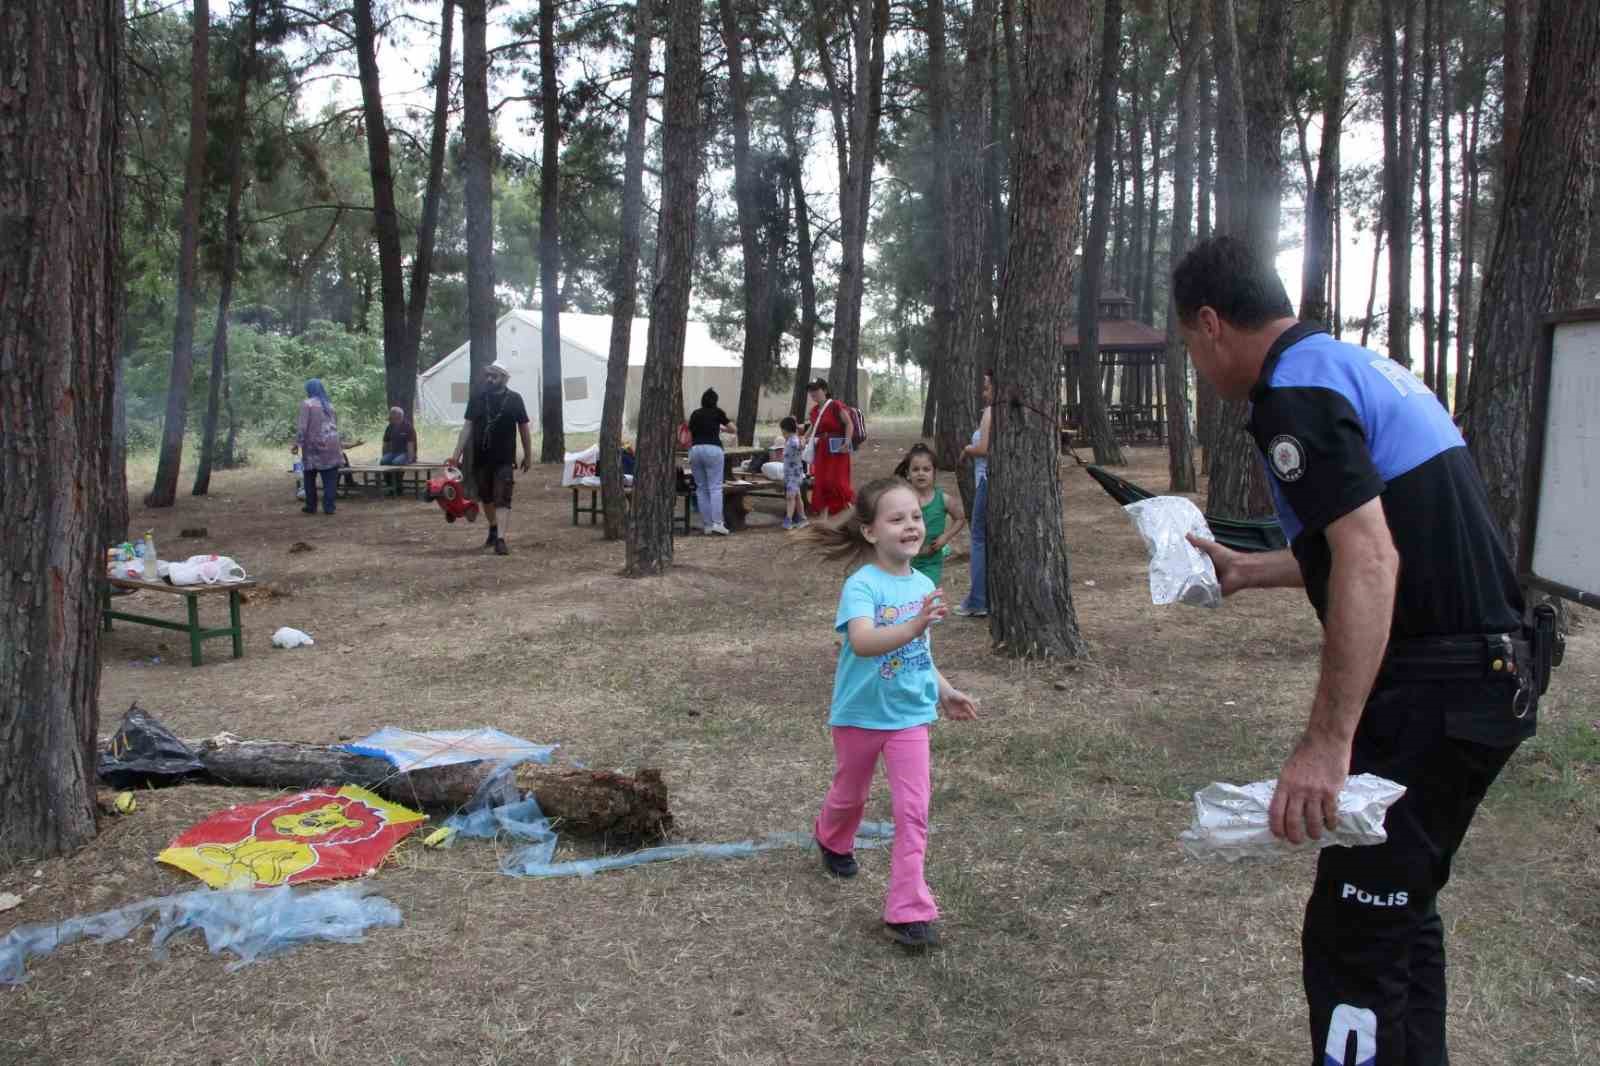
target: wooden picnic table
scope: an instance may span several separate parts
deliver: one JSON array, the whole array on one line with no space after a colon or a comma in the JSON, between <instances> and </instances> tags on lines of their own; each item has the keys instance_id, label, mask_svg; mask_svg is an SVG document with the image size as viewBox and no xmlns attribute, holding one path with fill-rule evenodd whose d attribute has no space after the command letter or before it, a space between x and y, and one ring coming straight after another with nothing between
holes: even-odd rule
<instances>
[{"instance_id":1,"label":"wooden picnic table","mask_svg":"<svg viewBox=\"0 0 1600 1066\"><path fill-rule=\"evenodd\" d=\"M731 532L746 528L748 515L754 511L756 499L785 499L784 483L753 475L745 475L742 480L723 483L724 520ZM605 512L599 486L576 484L567 487L572 491L572 524L577 527L580 515L588 515L592 527ZM683 502L682 513L678 519L686 536L691 529L691 509L696 490L692 487L676 489L676 494ZM808 477L802 487L802 502L807 501L810 482ZM587 506L582 503L580 494L586 491L589 496ZM626 497L631 499L632 485L624 489Z\"/></svg>"},{"instance_id":2,"label":"wooden picnic table","mask_svg":"<svg viewBox=\"0 0 1600 1066\"><path fill-rule=\"evenodd\" d=\"M420 461L413 463L392 465L370 464L353 464L339 468L339 494L348 496L351 491L358 489L371 495L377 495L387 487L391 478L399 483L397 492L409 489L416 498L421 499L425 491L427 482L447 465L442 461L433 462Z\"/></svg>"},{"instance_id":3,"label":"wooden picnic table","mask_svg":"<svg viewBox=\"0 0 1600 1066\"><path fill-rule=\"evenodd\" d=\"M228 635L232 640L232 658L241 658L243 654L242 631L240 616L240 591L256 587L256 581L248 580L189 586L175 586L163 582L107 577L103 590L103 613L105 630L110 632L114 619L187 633L189 637L192 667L202 664L202 641ZM112 588L141 592L156 592L184 597L188 619L181 623L169 619L110 609ZM225 594L228 598L230 625L218 628L203 628L199 622L198 605L200 597Z\"/></svg>"},{"instance_id":4,"label":"wooden picnic table","mask_svg":"<svg viewBox=\"0 0 1600 1066\"><path fill-rule=\"evenodd\" d=\"M735 467L748 462L751 458L760 457L763 463L770 460L770 449L766 447L750 447L724 448L724 480L728 481L734 478ZM678 450L676 454L680 461L680 466L688 467L688 450Z\"/></svg>"}]
</instances>

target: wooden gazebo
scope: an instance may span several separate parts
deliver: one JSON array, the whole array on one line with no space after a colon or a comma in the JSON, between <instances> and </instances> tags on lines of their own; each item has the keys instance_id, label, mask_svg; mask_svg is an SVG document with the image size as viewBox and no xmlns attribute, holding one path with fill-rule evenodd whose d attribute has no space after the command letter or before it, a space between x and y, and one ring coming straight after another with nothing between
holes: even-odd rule
<instances>
[{"instance_id":1,"label":"wooden gazebo","mask_svg":"<svg viewBox=\"0 0 1600 1066\"><path fill-rule=\"evenodd\" d=\"M1100 386L1114 432L1122 442L1164 442L1166 431L1164 364L1166 341L1165 334L1133 318L1133 300L1124 294L1114 291L1105 293L1099 302ZM1064 374L1062 398L1070 430L1081 428L1081 399L1078 393L1079 340L1076 324L1069 326L1063 338L1068 372Z\"/></svg>"}]
</instances>

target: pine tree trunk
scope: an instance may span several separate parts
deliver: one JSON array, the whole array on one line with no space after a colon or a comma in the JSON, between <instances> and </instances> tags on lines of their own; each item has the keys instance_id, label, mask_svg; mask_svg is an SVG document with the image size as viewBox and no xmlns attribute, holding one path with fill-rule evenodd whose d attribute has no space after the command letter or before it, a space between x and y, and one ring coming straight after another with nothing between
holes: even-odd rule
<instances>
[{"instance_id":1,"label":"pine tree trunk","mask_svg":"<svg viewBox=\"0 0 1600 1066\"><path fill-rule=\"evenodd\" d=\"M888 0L851 0L859 5L848 19L852 32L850 55L854 65L848 87L841 82L831 49L832 14L824 0L812 0L813 29L829 95L840 175L840 234L841 254L831 346L829 383L832 393L848 404L856 405L862 297L864 292L864 251L871 194L871 179L882 107L884 44L889 19Z\"/></svg>"},{"instance_id":2,"label":"pine tree trunk","mask_svg":"<svg viewBox=\"0 0 1600 1066\"><path fill-rule=\"evenodd\" d=\"M372 230L377 248L386 396L390 404L404 406L402 399L415 394L416 365L406 366L404 359L407 338L406 313L400 221L394 190L395 178L377 60L378 31L374 21L372 0L352 0L353 40L356 54L373 203ZM318 256L314 253L305 264L307 280Z\"/></svg>"},{"instance_id":3,"label":"pine tree trunk","mask_svg":"<svg viewBox=\"0 0 1600 1066\"><path fill-rule=\"evenodd\" d=\"M604 510L604 540L618 540L624 536L626 499L620 453L633 320L636 314L643 201L643 177L651 70L650 66L653 20L652 0L635 0L629 103L623 181L620 246L611 284L612 318L599 447L599 471Z\"/></svg>"},{"instance_id":4,"label":"pine tree trunk","mask_svg":"<svg viewBox=\"0 0 1600 1066\"><path fill-rule=\"evenodd\" d=\"M1385 233L1385 215L1380 212L1374 232L1374 247L1368 296L1359 346L1366 347L1374 324L1374 316L1375 298Z\"/></svg>"},{"instance_id":5,"label":"pine tree trunk","mask_svg":"<svg viewBox=\"0 0 1600 1066\"><path fill-rule=\"evenodd\" d=\"M1594 195L1600 116L1600 7L1591 0L1542 0L1536 23L1528 98L1515 154L1511 160L1493 252L1487 265L1474 346L1476 357L1469 402L1463 414L1467 443L1483 477L1491 508L1515 559L1521 534L1521 501L1528 435L1532 426L1532 366L1544 315L1574 306L1580 299L1583 261L1589 236L1588 213Z\"/></svg>"},{"instance_id":6,"label":"pine tree trunk","mask_svg":"<svg viewBox=\"0 0 1600 1066\"><path fill-rule=\"evenodd\" d=\"M198 294L196 268L200 205L205 192L205 179L209 46L209 0L194 0L190 72L190 107L189 140L180 223L180 239L177 269L177 311L162 439L154 485L144 501L147 507L169 507L174 504L183 451L192 377L195 307Z\"/></svg>"},{"instance_id":7,"label":"pine tree trunk","mask_svg":"<svg viewBox=\"0 0 1600 1066\"><path fill-rule=\"evenodd\" d=\"M1334 0L1333 31L1324 72L1322 131L1315 179L1307 205L1306 239L1299 317L1308 322L1330 324L1334 321L1327 294L1335 245L1332 229L1338 173L1340 165L1339 150L1346 93L1349 49L1357 0Z\"/></svg>"},{"instance_id":8,"label":"pine tree trunk","mask_svg":"<svg viewBox=\"0 0 1600 1066\"><path fill-rule=\"evenodd\" d=\"M1452 237L1452 219L1454 211L1452 192L1452 154L1450 118L1454 104L1450 68L1450 44L1454 24L1451 18L1452 4L1442 2L1436 26L1435 50L1439 68L1440 103L1439 108L1439 124L1441 144L1441 170L1440 239L1435 370L1435 393L1441 403L1449 407L1450 294L1452 290L1450 273L1453 254Z\"/></svg>"},{"instance_id":9,"label":"pine tree trunk","mask_svg":"<svg viewBox=\"0 0 1600 1066\"><path fill-rule=\"evenodd\" d=\"M1061 485L1058 470L1059 380L1066 312L1071 306L1073 252L1078 242L1082 188L1088 165L1087 108L1091 15L1088 0L1056 0L1022 7L1026 89L1020 108L1011 219L1013 224L999 326L990 485L991 634L1006 654L1034 658L1083 656L1087 651L1073 604L1070 565L1064 540Z\"/></svg>"},{"instance_id":10,"label":"pine tree trunk","mask_svg":"<svg viewBox=\"0 0 1600 1066\"><path fill-rule=\"evenodd\" d=\"M1384 131L1384 200L1390 243L1386 340L1389 357L1404 366L1412 365L1409 338L1411 319L1410 296L1413 162L1415 157L1412 94L1413 57L1416 51L1418 0L1379 0L1381 14L1379 40L1382 64L1382 107Z\"/></svg>"},{"instance_id":11,"label":"pine tree trunk","mask_svg":"<svg viewBox=\"0 0 1600 1066\"><path fill-rule=\"evenodd\" d=\"M1434 307L1434 230L1432 210L1432 189L1431 108L1433 104L1433 46L1436 0L1423 0L1423 24L1421 46L1421 87L1418 111L1417 148L1420 155L1420 165L1417 169L1418 213L1420 219L1423 257L1423 299L1422 318L1423 340L1422 380L1431 389L1435 388L1434 363L1435 318Z\"/></svg>"},{"instance_id":12,"label":"pine tree trunk","mask_svg":"<svg viewBox=\"0 0 1600 1066\"><path fill-rule=\"evenodd\" d=\"M1458 280L1456 347L1457 367L1453 409L1459 415L1467 407L1470 384L1471 342L1473 331L1475 252L1480 168L1479 153L1479 133L1482 102L1481 95L1472 108L1470 130L1467 124L1467 112L1462 111L1462 135L1464 156L1463 197L1461 240L1461 263Z\"/></svg>"},{"instance_id":13,"label":"pine tree trunk","mask_svg":"<svg viewBox=\"0 0 1600 1066\"><path fill-rule=\"evenodd\" d=\"M783 124L783 131L788 155L785 170L792 192L801 299L801 311L794 385L790 412L798 421L805 417L806 388L811 378L813 354L818 323L814 255L809 212L803 180L804 170L796 123L796 112L801 104L803 90L797 78L792 81L786 96ZM932 435L929 429L923 436Z\"/></svg>"},{"instance_id":14,"label":"pine tree trunk","mask_svg":"<svg viewBox=\"0 0 1600 1066\"><path fill-rule=\"evenodd\" d=\"M761 390L767 379L772 329L767 261L760 241L761 215L759 180L750 142L749 88L744 71L743 42L747 34L735 6L737 0L718 0L720 29L727 56L728 80L734 144L735 200L742 255L743 339L741 382L735 419L738 443L745 445L753 443Z\"/></svg>"},{"instance_id":15,"label":"pine tree trunk","mask_svg":"<svg viewBox=\"0 0 1600 1066\"><path fill-rule=\"evenodd\" d=\"M1217 97L1215 147L1217 178L1217 231L1242 238L1250 234L1247 178L1248 134L1234 0L1211 0L1213 43Z\"/></svg>"},{"instance_id":16,"label":"pine tree trunk","mask_svg":"<svg viewBox=\"0 0 1600 1066\"><path fill-rule=\"evenodd\" d=\"M235 106L228 134L227 159L229 190L225 220L225 241L216 320L213 337L206 412L204 417L201 444L191 495L207 495L214 461L222 383L227 365L228 320L241 240L240 209L244 180L242 149L247 120L248 89L254 66L259 0L252 0L248 5L244 30L244 46L236 73Z\"/></svg>"},{"instance_id":17,"label":"pine tree trunk","mask_svg":"<svg viewBox=\"0 0 1600 1066\"><path fill-rule=\"evenodd\" d=\"M1499 174L1502 193L1509 180L1510 169L1519 145L1528 88L1528 71L1527 38L1530 7L1538 0L1502 0L1503 28L1501 169Z\"/></svg>"},{"instance_id":18,"label":"pine tree trunk","mask_svg":"<svg viewBox=\"0 0 1600 1066\"><path fill-rule=\"evenodd\" d=\"M560 322L561 301L559 283L561 244L559 231L560 171L560 106L555 35L555 0L539 0L540 93L542 138L540 194L541 212L539 250L541 313L542 390L540 428L541 432L540 463L562 463L565 451Z\"/></svg>"},{"instance_id":19,"label":"pine tree trunk","mask_svg":"<svg viewBox=\"0 0 1600 1066\"><path fill-rule=\"evenodd\" d=\"M1153 106L1148 109L1151 156L1151 175L1149 183L1149 205L1146 213L1147 231L1144 260L1141 271L1141 291L1138 302L1141 310L1140 319L1151 326L1155 322L1154 293L1155 264L1159 225L1160 194L1162 174L1161 116L1156 114ZM1165 54L1160 61L1165 65Z\"/></svg>"},{"instance_id":20,"label":"pine tree trunk","mask_svg":"<svg viewBox=\"0 0 1600 1066\"><path fill-rule=\"evenodd\" d=\"M1246 81L1247 127L1246 155L1248 208L1245 215L1250 243L1261 261L1270 265L1276 263L1280 225L1284 164L1282 156L1282 136L1288 113L1287 96L1290 40L1293 34L1289 23L1288 0L1262 0Z\"/></svg>"},{"instance_id":21,"label":"pine tree trunk","mask_svg":"<svg viewBox=\"0 0 1600 1066\"><path fill-rule=\"evenodd\" d=\"M117 359L122 343L121 211L122 5L103 0L62 0L53 4L0 4L0 69L6 72L0 111L0 153L7 179L0 182L0 215L7 238L0 245L0 426L6 443L0 452L0 628L0 852L7 864L66 853L88 843L95 835L94 774L100 678L100 584L104 576L103 511L109 507Z\"/></svg>"},{"instance_id":22,"label":"pine tree trunk","mask_svg":"<svg viewBox=\"0 0 1600 1066\"><path fill-rule=\"evenodd\" d=\"M1214 132L1216 121L1213 68L1210 50L1206 49L1200 60L1198 92L1198 129L1196 149L1196 241L1206 241L1213 235L1212 204L1214 192L1213 168Z\"/></svg>"},{"instance_id":23,"label":"pine tree trunk","mask_svg":"<svg viewBox=\"0 0 1600 1066\"><path fill-rule=\"evenodd\" d=\"M651 295L649 338L641 390L633 513L627 529L626 575L638 577L664 574L673 562L673 530L676 508L676 427L683 413L674 396L673 381L681 382L683 358L694 257L696 199L701 160L699 97L701 54L698 4L671 5L666 50L662 186L656 247L655 286Z\"/></svg>"},{"instance_id":24,"label":"pine tree trunk","mask_svg":"<svg viewBox=\"0 0 1600 1066\"><path fill-rule=\"evenodd\" d=\"M463 40L463 165L467 255L466 270L469 342L470 388L477 389L481 385L483 368L497 360L497 303L494 291L492 178L491 174L492 152L487 83L486 0L461 0Z\"/></svg>"},{"instance_id":25,"label":"pine tree trunk","mask_svg":"<svg viewBox=\"0 0 1600 1066\"><path fill-rule=\"evenodd\" d=\"M988 340L993 331L992 282L989 273L991 243L988 231L991 210L984 186L984 153L1000 150L988 140L989 77L987 60L994 33L995 0L975 0L963 40L964 59L961 79L955 97L950 214L953 233L951 248L955 311L950 354L942 366L943 392L939 399L940 445L953 450L958 487L969 514L977 487L971 463L960 463L960 448L978 424L982 371L991 368Z\"/></svg>"},{"instance_id":26,"label":"pine tree trunk","mask_svg":"<svg viewBox=\"0 0 1600 1066\"><path fill-rule=\"evenodd\" d=\"M1094 149L1094 191L1088 234L1083 251L1082 278L1079 284L1076 321L1078 338L1077 367L1081 425L1091 444L1097 465L1121 464L1126 461L1110 424L1101 387L1101 361L1099 335L1099 302L1102 295L1114 173L1112 160L1117 102L1117 75L1120 64L1122 13L1122 0L1105 0L1098 86ZM1025 19L1036 24L1043 16L1029 13Z\"/></svg>"},{"instance_id":27,"label":"pine tree trunk","mask_svg":"<svg viewBox=\"0 0 1600 1066\"><path fill-rule=\"evenodd\" d=\"M951 78L947 58L945 0L927 0L925 12L928 76L926 97L932 146L932 180L927 199L937 232L936 261L931 263L929 359L939 391L935 395L934 445L938 466L953 470L960 469L962 451L971 422L974 402L970 392L972 353L955 348L955 252L956 230L951 163L954 135L950 114Z\"/></svg>"},{"instance_id":28,"label":"pine tree trunk","mask_svg":"<svg viewBox=\"0 0 1600 1066\"><path fill-rule=\"evenodd\" d=\"M1169 246L1169 271L1189 249L1194 207L1198 72L1200 55L1203 51L1203 0L1188 0L1187 26L1179 50L1179 64L1175 143L1173 155L1174 197ZM1188 357L1178 326L1178 318L1169 283L1166 316L1166 349L1164 363L1169 469L1169 493L1194 492L1198 488L1190 419Z\"/></svg>"},{"instance_id":29,"label":"pine tree trunk","mask_svg":"<svg viewBox=\"0 0 1600 1066\"><path fill-rule=\"evenodd\" d=\"M397 406L414 418L422 334L433 267L434 248L443 193L443 184L450 104L450 81L455 0L442 0L439 56L434 75L434 102L428 158L428 171L405 311L404 343L393 379L387 382L386 393L390 406Z\"/></svg>"}]
</instances>

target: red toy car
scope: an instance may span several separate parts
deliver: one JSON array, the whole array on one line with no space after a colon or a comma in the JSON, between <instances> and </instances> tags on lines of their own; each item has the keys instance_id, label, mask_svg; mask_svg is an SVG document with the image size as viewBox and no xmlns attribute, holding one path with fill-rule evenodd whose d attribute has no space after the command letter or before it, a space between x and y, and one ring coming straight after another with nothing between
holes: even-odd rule
<instances>
[{"instance_id":1,"label":"red toy car","mask_svg":"<svg viewBox=\"0 0 1600 1066\"><path fill-rule=\"evenodd\" d=\"M447 465L442 474L429 480L426 487L428 498L437 501L445 515L447 522L452 523L464 515L469 522L476 522L479 512L478 502L466 499L462 482L462 474L458 468Z\"/></svg>"}]
</instances>

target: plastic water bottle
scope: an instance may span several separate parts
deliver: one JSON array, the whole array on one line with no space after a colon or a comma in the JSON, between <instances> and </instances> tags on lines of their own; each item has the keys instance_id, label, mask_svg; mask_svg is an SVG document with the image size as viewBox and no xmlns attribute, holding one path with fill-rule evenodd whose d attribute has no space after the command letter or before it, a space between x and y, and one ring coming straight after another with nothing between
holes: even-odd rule
<instances>
[{"instance_id":1,"label":"plastic water bottle","mask_svg":"<svg viewBox=\"0 0 1600 1066\"><path fill-rule=\"evenodd\" d=\"M154 566L158 559L152 531L148 529L144 535L143 541L144 557L148 562L150 566Z\"/></svg>"}]
</instances>

